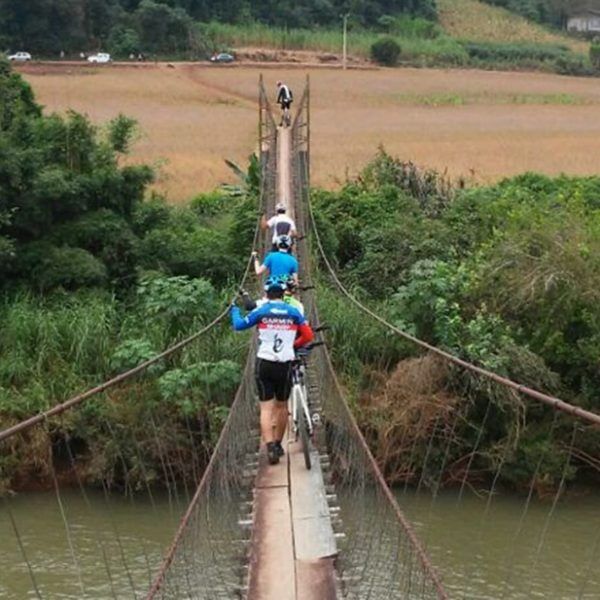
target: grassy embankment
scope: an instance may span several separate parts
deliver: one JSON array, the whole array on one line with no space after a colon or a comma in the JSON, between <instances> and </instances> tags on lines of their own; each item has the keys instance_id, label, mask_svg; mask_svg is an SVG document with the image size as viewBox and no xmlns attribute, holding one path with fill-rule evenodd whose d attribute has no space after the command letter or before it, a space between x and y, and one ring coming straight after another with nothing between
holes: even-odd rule
<instances>
[{"instance_id":1,"label":"grassy embankment","mask_svg":"<svg viewBox=\"0 0 600 600\"><path fill-rule=\"evenodd\" d=\"M392 35L402 47L401 60L403 64L418 66L463 66L500 69L536 69L574 75L594 75L588 56L589 44L558 32L553 32L504 9L487 5L476 0L442 0L439 4L439 24L433 25L421 20L400 19L386 31L377 32L358 29L351 30L348 39L349 53L364 59L369 57L371 45L384 34ZM206 33L216 47L266 48L311 51L339 54L341 42L338 30L321 30L285 29L253 24L243 26L212 23L205 27Z\"/></svg>"}]
</instances>

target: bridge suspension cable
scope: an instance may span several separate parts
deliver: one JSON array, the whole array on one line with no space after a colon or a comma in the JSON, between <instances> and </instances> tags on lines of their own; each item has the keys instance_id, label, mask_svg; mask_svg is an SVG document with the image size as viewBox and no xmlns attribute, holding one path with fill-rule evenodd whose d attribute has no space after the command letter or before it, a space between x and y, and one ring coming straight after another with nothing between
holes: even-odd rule
<instances>
[{"instance_id":1,"label":"bridge suspension cable","mask_svg":"<svg viewBox=\"0 0 600 600\"><path fill-rule=\"evenodd\" d=\"M454 403L442 394L438 400L433 386L407 392L422 400L419 406L412 406L408 398L400 395L397 400L405 406L394 406L394 395L387 406L386 418L390 420L380 437L373 440L373 444L394 444L388 447L393 454L392 465L403 465L399 481L404 484L396 493L412 518L420 520L419 539L438 547L432 557L443 567L444 584L451 596L467 597L487 589L492 597L517 597L523 588L527 598L534 587L534 572L545 567L545 581L550 574L542 559L547 545L546 556L554 551L558 526L559 500L565 495L574 464L584 469L584 475L597 478L600 473L600 461L594 451L593 436L598 433L599 415L515 382L433 346L400 329L363 304L343 284L326 254L317 226L308 188L303 199L308 213L304 227L313 234L318 253L337 288L358 309L394 333L449 362L481 376L492 384L479 403ZM485 579L497 577L498 563L473 561L471 557L487 555L485 535L495 528L491 515L493 501L500 494L501 476L507 471L510 482L511 457L517 452L519 431L525 427L525 409L514 402L515 433L508 432L505 441L499 438L491 450L481 448L485 433L494 421L493 386L521 393L537 401L529 406L549 405L556 410L549 431L536 433L536 456L530 478L526 485L527 494L515 526L509 526L505 542L505 554L500 571L505 574L500 591ZM480 508L472 502L473 497L483 499L481 516L474 512L470 518L475 523L473 539L466 552L468 558L464 563L452 555L452 549L440 546L441 532L447 529L437 518L437 513L443 515L453 491L440 495L447 471L449 479L445 484L460 483L454 509L469 505L471 512ZM599 546L600 524L598 520L598 533L592 536L590 545L585 552L580 549L580 540L574 539L569 543L562 540L566 552L580 551L585 568L581 574L575 558L571 569L578 569L574 582L562 588L569 593L586 589L597 584L592 574ZM549 507L536 503L536 494L548 494L552 501ZM530 530L543 511L547 511L537 535ZM553 481L547 470L551 460L556 463L557 479ZM427 364L418 359L411 364L418 371ZM406 420L395 420L394 410L402 410ZM466 488L475 494L470 498L463 497ZM553 482L545 493L543 482ZM487 463L475 460L487 456ZM431 494L423 494L423 488L430 490ZM489 488L481 487L487 480Z\"/></svg>"},{"instance_id":2,"label":"bridge suspension cable","mask_svg":"<svg viewBox=\"0 0 600 600\"><path fill-rule=\"evenodd\" d=\"M61 403L0 432L0 451L18 465L29 460L28 448L35 444L43 459L34 463L36 482L54 490L57 511L54 517L57 539L68 542L64 549L56 547L56 559L71 565L73 580L81 582L75 597L92 598L91 590L104 589L116 599L118 590L125 590L135 597L152 585L152 577L159 564L162 547L156 548L158 532L123 535L123 525L111 517L114 507L124 510L126 505L158 515L167 501L171 519L178 519L182 503L195 497L184 518L185 522L193 521L196 532L201 521L190 516L194 507L202 514L202 507L220 512L226 522L218 526L213 518L206 526L208 548L198 552L195 565L205 556L206 562L202 570L201 583L209 598L220 585L223 593L234 594L239 586L223 587L224 564L231 559L232 552L245 551L244 541L240 538L239 509L242 496L248 489L246 462L257 439L247 428L253 419L252 376L247 363L234 406L220 435L217 447L206 468L203 454L207 453L212 419L194 419L182 409L178 419L174 418L168 402L139 401L139 386L148 386L148 396L159 391L143 380L96 405L85 402L147 371L158 377L152 367L211 333L228 316L225 308L200 330L133 368ZM24 493L14 499L5 497L4 505L17 541L16 549L27 568L30 584L40 598L56 592L51 581L51 572L40 560L36 545L23 542L29 537L28 524L18 512L20 499L28 500ZM266 104L261 101L261 188L259 201L261 213L274 207L272 170L275 125L267 110ZM109 519L94 536L107 579L101 583L102 571L94 567L94 576L78 548L83 529L74 519L83 518L96 525L104 514ZM91 427L107 444L99 457L94 456L94 434L82 444L78 432L79 427ZM109 463L97 465L102 478L98 483L102 492L86 487L86 474L95 461ZM188 394L192 398L211 397L210 383L198 383ZM258 218L254 233L253 249L265 249ZM249 258L241 282L242 287L247 284L251 263ZM230 582L238 579L233 562L226 578ZM212 500L203 504L200 496L203 489ZM203 356L207 353L200 347L195 356ZM224 536L232 543L219 545ZM139 422L131 422L132 415L139 416ZM124 494L111 494L116 487ZM120 418L129 418L127 428ZM227 434L232 428L238 433L234 436ZM235 495L239 502L230 501Z\"/></svg>"}]
</instances>

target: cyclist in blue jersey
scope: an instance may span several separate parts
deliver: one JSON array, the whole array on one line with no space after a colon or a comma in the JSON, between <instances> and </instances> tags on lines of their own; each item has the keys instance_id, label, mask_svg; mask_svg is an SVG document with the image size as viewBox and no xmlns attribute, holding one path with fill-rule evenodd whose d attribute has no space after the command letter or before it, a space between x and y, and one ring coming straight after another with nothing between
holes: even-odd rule
<instances>
[{"instance_id":1,"label":"cyclist in blue jersey","mask_svg":"<svg viewBox=\"0 0 600 600\"><path fill-rule=\"evenodd\" d=\"M277 238L277 251L272 251L267 254L262 265L260 265L256 253L253 254L255 271L258 276L266 273L271 277L292 277L296 283L299 265L297 259L289 253L292 243L290 236L282 235Z\"/></svg>"},{"instance_id":2,"label":"cyclist in blue jersey","mask_svg":"<svg viewBox=\"0 0 600 600\"><path fill-rule=\"evenodd\" d=\"M266 301L244 317L237 305L231 307L231 317L234 330L238 331L257 326L259 341L255 371L255 375L260 403L260 422L262 438L266 445L269 464L277 464L283 453L282 442L288 419L287 401L292 388L292 364L295 357L295 348L299 348L311 342L314 337L313 331L302 314L297 309L283 302L285 283L280 277L269 277L265 283Z\"/></svg>"}]
</instances>

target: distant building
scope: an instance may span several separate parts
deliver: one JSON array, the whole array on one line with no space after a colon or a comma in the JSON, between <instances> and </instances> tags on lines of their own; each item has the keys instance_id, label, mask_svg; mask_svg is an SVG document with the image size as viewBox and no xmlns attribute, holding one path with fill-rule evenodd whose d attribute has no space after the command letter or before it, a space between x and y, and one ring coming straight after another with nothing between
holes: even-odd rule
<instances>
[{"instance_id":1,"label":"distant building","mask_svg":"<svg viewBox=\"0 0 600 600\"><path fill-rule=\"evenodd\" d=\"M600 10L587 9L574 13L568 18L567 25L568 31L572 32L594 34L600 34Z\"/></svg>"}]
</instances>

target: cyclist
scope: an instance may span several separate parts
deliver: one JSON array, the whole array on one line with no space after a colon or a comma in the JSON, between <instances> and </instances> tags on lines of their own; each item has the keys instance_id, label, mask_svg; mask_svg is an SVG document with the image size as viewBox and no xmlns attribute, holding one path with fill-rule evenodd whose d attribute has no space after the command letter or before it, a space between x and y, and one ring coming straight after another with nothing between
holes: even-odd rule
<instances>
[{"instance_id":1,"label":"cyclist","mask_svg":"<svg viewBox=\"0 0 600 600\"><path fill-rule=\"evenodd\" d=\"M305 313L304 306L301 301L295 295L297 284L293 277L289 277L286 281L286 289L284 293L284 302L289 305L295 307L303 316Z\"/></svg>"},{"instance_id":2,"label":"cyclist","mask_svg":"<svg viewBox=\"0 0 600 600\"><path fill-rule=\"evenodd\" d=\"M258 259L257 253L253 251L254 264L255 272L257 276L267 273L270 277L292 277L297 283L297 275L299 266L296 258L289 253L292 243L291 237L287 235L283 235L278 237L276 241L277 251L272 251L267 254L261 266Z\"/></svg>"},{"instance_id":3,"label":"cyclist","mask_svg":"<svg viewBox=\"0 0 600 600\"><path fill-rule=\"evenodd\" d=\"M295 296L296 283L292 277L287 277L285 281L286 288L284 294L283 301L287 304L294 307L303 315L305 314L304 304ZM243 307L246 311L251 311L268 301L265 296L254 301L246 289L240 289L239 295L241 299Z\"/></svg>"},{"instance_id":4,"label":"cyclist","mask_svg":"<svg viewBox=\"0 0 600 600\"><path fill-rule=\"evenodd\" d=\"M285 122L289 127L289 111L291 104L293 101L293 95L291 89L281 81L277 81L277 88L278 92L277 97L277 104L281 105L282 111L282 117L281 126Z\"/></svg>"},{"instance_id":5,"label":"cyclist","mask_svg":"<svg viewBox=\"0 0 600 600\"><path fill-rule=\"evenodd\" d=\"M282 235L289 235L292 239L298 236L297 235L296 226L294 220L286 214L286 206L280 201L276 206L276 214L267 220L266 216L262 214L261 223L261 228L264 230L271 228L272 232L272 242L275 247L277 238Z\"/></svg>"},{"instance_id":6,"label":"cyclist","mask_svg":"<svg viewBox=\"0 0 600 600\"><path fill-rule=\"evenodd\" d=\"M297 309L284 303L285 282L279 277L270 277L265 281L266 302L243 317L238 306L232 305L231 312L232 327L236 332L257 326L259 334L259 341L255 371L255 375L260 403L260 422L262 439L265 442L269 464L277 464L284 451L281 443L286 429L288 417L287 402L292 388L292 364L295 358L295 349L306 345L314 339L314 333L304 317Z\"/></svg>"}]
</instances>

